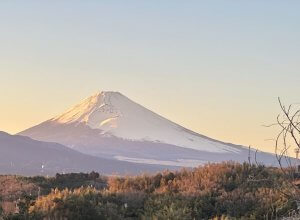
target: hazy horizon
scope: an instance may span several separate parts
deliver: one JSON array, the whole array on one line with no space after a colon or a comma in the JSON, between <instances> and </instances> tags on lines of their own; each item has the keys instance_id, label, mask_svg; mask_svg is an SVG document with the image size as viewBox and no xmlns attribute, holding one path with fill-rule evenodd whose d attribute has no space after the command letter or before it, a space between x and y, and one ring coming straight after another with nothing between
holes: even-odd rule
<instances>
[{"instance_id":1,"label":"hazy horizon","mask_svg":"<svg viewBox=\"0 0 300 220\"><path fill-rule=\"evenodd\" d=\"M300 30L297 22L300 18L297 7L291 7L290 2L275 1L271 2L263 1L240 2L232 1L220 1L216 4L212 2L196 1L185 3L178 1L161 2L155 1L122 1L106 2L90 1L85 3L78 1L43 2L29 1L17 2L0 2L0 25L2 32L0 36L0 101L0 130L11 133L16 133L57 115L98 91L107 90L118 91L141 105L187 128L204 135L226 142L254 147L266 151L273 152L273 143L265 140L276 137L276 130L262 126L276 121L276 116L280 111L277 101L278 95L286 104L299 103L299 51L300 47L299 40ZM299 2L291 1L299 7Z\"/></svg>"}]
</instances>

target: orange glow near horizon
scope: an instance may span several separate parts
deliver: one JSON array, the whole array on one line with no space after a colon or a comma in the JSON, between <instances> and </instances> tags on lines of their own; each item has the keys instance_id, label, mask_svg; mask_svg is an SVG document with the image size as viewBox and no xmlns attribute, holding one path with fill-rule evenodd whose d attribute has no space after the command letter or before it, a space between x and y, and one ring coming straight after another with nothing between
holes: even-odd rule
<instances>
[{"instance_id":1,"label":"orange glow near horizon","mask_svg":"<svg viewBox=\"0 0 300 220\"><path fill-rule=\"evenodd\" d=\"M120 1L116 2L84 1L54 3L49 1L42 4L30 0L21 2L5 1L0 3L0 68L0 130L14 134L56 116L92 94L100 90L109 90L118 91L143 106L191 130L222 141L251 146L270 152L274 151L273 141L266 141L275 137L277 132L275 128L266 128L262 126L276 121L276 116L280 111L277 101L279 95L286 104L299 102L300 67L299 58L300 45L299 10L300 2L293 2L294 7L284 1L274 3L263 1L251 1L240 4L234 1L221 1L217 4L211 1L197 1L187 4L183 1L161 2L151 1Z\"/></svg>"}]
</instances>

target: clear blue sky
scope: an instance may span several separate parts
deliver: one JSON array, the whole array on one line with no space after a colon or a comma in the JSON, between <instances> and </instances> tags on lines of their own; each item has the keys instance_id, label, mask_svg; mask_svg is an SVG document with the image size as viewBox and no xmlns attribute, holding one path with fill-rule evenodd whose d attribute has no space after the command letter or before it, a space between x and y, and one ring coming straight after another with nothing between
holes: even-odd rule
<instances>
[{"instance_id":1,"label":"clear blue sky","mask_svg":"<svg viewBox=\"0 0 300 220\"><path fill-rule=\"evenodd\" d=\"M0 130L14 133L38 123L60 113L85 97L100 90L111 90L118 91L145 106L170 119L200 133L222 140L245 145L252 144L264 150L272 151L272 143L264 141L276 134L260 125L274 122L278 111L276 97L280 96L288 103L300 101L300 1L264 1L260 0L244 1L223 0L217 1L149 1L143 0L127 1L0 1Z\"/></svg>"}]
</instances>

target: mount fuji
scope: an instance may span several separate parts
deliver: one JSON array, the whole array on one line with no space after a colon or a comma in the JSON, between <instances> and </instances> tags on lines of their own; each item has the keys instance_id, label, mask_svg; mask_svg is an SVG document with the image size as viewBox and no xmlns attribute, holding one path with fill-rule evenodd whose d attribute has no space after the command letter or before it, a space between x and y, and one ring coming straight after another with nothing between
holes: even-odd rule
<instances>
[{"instance_id":1,"label":"mount fuji","mask_svg":"<svg viewBox=\"0 0 300 220\"><path fill-rule=\"evenodd\" d=\"M137 163L151 164L184 167L194 167L209 162L233 161L240 162L248 161L249 151L247 147L222 142L191 131L145 108L118 92L99 92L89 97L64 113L60 115L22 132L19 135L27 136L39 141L56 142L83 153L98 157ZM269 153L259 152L256 156L257 161L269 165L278 165L274 155ZM255 151L250 151L250 155L253 159Z\"/></svg>"}]
</instances>

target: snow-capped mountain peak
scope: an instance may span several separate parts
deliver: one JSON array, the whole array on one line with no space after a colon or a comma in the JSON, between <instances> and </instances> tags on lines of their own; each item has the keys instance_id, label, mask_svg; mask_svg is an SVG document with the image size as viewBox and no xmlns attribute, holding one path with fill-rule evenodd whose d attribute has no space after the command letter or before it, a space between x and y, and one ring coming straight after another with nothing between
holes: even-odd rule
<instances>
[{"instance_id":1,"label":"snow-capped mountain peak","mask_svg":"<svg viewBox=\"0 0 300 220\"><path fill-rule=\"evenodd\" d=\"M77 105L61 115L52 119L51 121L56 123L63 124L79 123L84 124L93 129L99 129L101 134L108 136L113 136L129 140L142 141L149 141L161 143L165 143L198 150L204 150L212 152L216 152L237 151L237 149L207 139L172 122L162 117L134 102L125 96L118 92L99 92L89 97L81 102Z\"/></svg>"},{"instance_id":2,"label":"snow-capped mountain peak","mask_svg":"<svg viewBox=\"0 0 300 220\"><path fill-rule=\"evenodd\" d=\"M136 103L125 96L118 92L99 92L89 97L64 113L58 116L26 130L18 134L28 136L39 141L55 142L60 143L80 152L94 156L137 163L191 167L208 162L216 162L232 160L234 161L243 162L249 158L249 151L246 147L234 145L215 140L189 130L155 113ZM260 153L257 160L265 163L272 164L276 163L276 159L272 154ZM256 152L251 151L251 156Z\"/></svg>"},{"instance_id":3,"label":"snow-capped mountain peak","mask_svg":"<svg viewBox=\"0 0 300 220\"><path fill-rule=\"evenodd\" d=\"M120 93L116 92L99 92L84 100L77 105L70 109L64 113L52 119L52 121L55 121L59 123L66 123L83 122L92 127L97 127L100 126L94 123L96 119L92 118L97 114L98 115L100 114L110 116L116 115L115 112L114 108L110 102L111 98L114 97L118 97L122 96ZM100 117L97 121L101 121Z\"/></svg>"}]
</instances>

